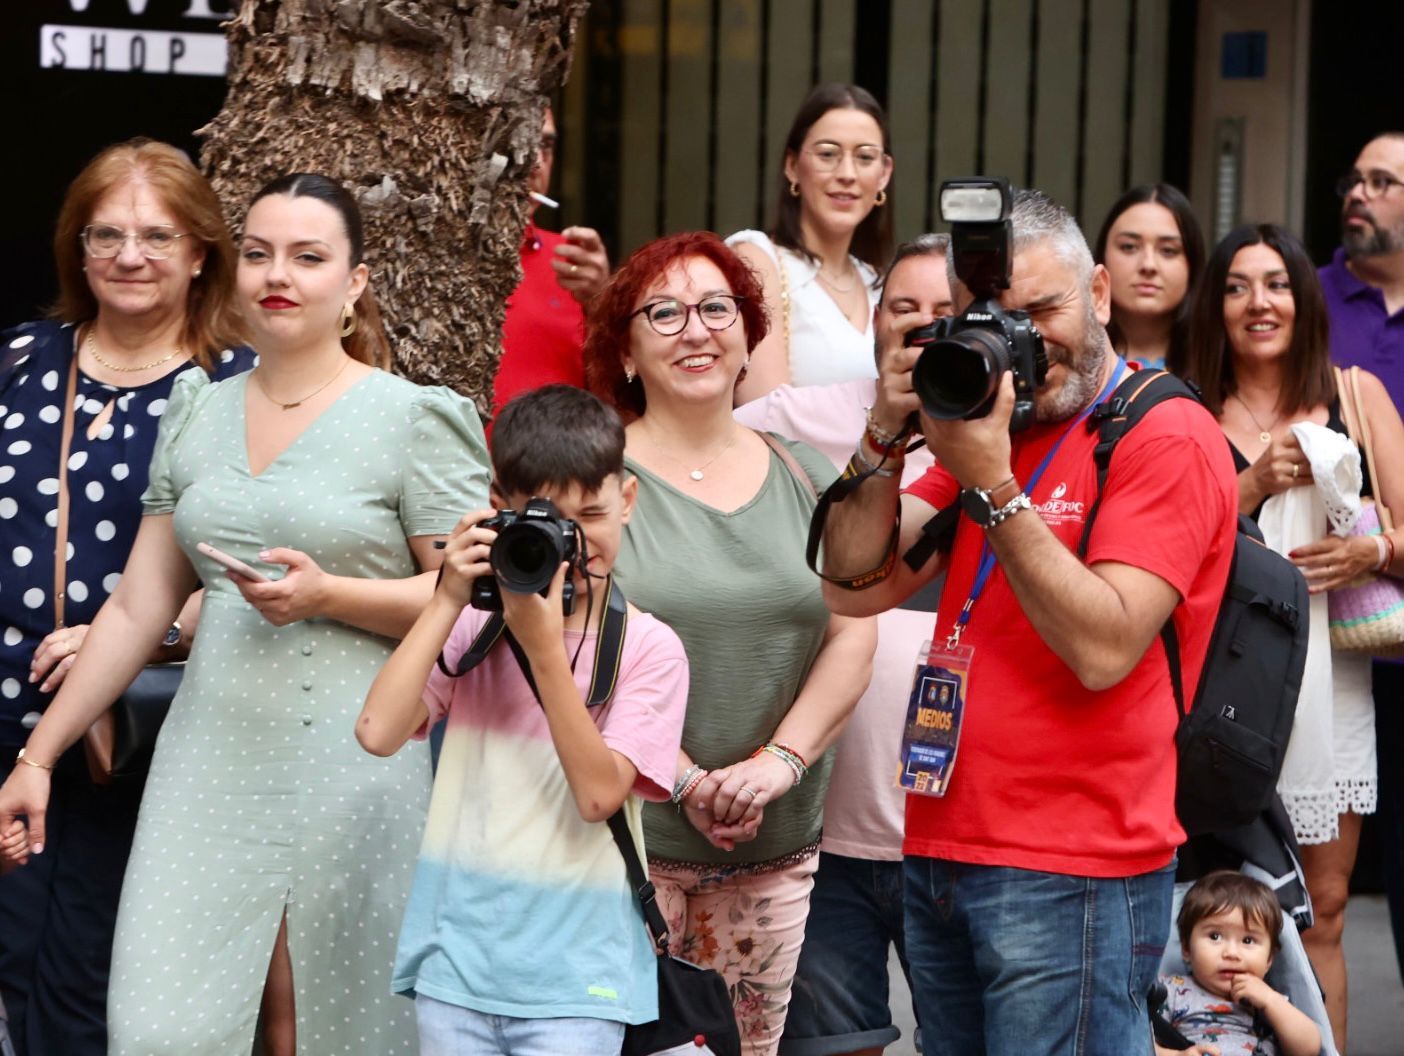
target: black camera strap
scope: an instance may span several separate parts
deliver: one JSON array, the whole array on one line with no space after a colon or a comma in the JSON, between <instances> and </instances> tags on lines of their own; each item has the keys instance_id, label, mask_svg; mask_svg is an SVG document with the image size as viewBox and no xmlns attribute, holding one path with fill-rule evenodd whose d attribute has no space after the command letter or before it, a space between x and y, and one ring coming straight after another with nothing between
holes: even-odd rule
<instances>
[{"instance_id":1,"label":"black camera strap","mask_svg":"<svg viewBox=\"0 0 1404 1056\"><path fill-rule=\"evenodd\" d=\"M880 582L890 574L896 560L898 538L900 534L900 504L895 518L884 560L878 567L854 577L831 576L818 569L818 554L830 509L834 504L843 502L868 479L878 473L888 461L886 455L875 465L861 465L855 455L843 472L820 496L811 518L806 546L806 559L809 569L825 581L847 589L860 590ZM924 536L904 556L910 565L912 556L925 541ZM924 445L924 440L916 439L906 449L907 453ZM942 510L923 529L924 533L948 511ZM952 530L959 512L958 507L953 507L950 522ZM929 551L924 559L911 566L915 569L920 567L930 555Z\"/></svg>"},{"instance_id":2,"label":"black camera strap","mask_svg":"<svg viewBox=\"0 0 1404 1056\"><path fill-rule=\"evenodd\" d=\"M607 702L616 690L628 617L626 599L610 575L606 581L604 610L596 640L595 658L586 705L594 708ZM493 612L451 670L441 652L437 660L438 668L450 678L461 677L482 663L499 640L506 640L536 700L540 703L541 699L524 650L508 628L502 612Z\"/></svg>"}]
</instances>

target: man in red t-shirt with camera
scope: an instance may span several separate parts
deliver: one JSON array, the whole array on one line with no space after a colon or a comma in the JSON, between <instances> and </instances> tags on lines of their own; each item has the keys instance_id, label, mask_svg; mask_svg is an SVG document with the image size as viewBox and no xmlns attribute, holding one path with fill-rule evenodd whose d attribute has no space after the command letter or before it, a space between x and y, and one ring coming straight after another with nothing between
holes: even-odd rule
<instances>
[{"instance_id":1,"label":"man in red t-shirt with camera","mask_svg":"<svg viewBox=\"0 0 1404 1056\"><path fill-rule=\"evenodd\" d=\"M1237 508L1233 461L1215 419L1193 400L1171 399L1153 408L1116 446L1085 557L1076 548L1098 491L1089 414L1128 369L1106 340L1110 284L1070 214L1039 192L1007 193L1003 205L1013 238L977 244L977 254L1006 252L1003 290L988 259L962 258L962 224L953 223L951 260L957 277L982 276L989 304L952 324L968 333L1004 324L1012 369L991 370L993 404L937 421L925 411L940 404L923 378L963 385L942 358L927 359L911 380L919 356L949 356L952 342L907 348L902 337L923 319L894 320L897 335L880 350L880 384L851 472L900 462L909 420L924 435L938 463L903 493L896 474L867 476L830 514L825 539L826 600L837 613L867 616L898 605L941 571L947 573L930 652L918 666L900 769L910 783L905 833L907 948L926 1053L959 1056L1079 1052L1123 1056L1152 1052L1145 1000L1169 932L1175 850L1185 837L1174 813L1176 711L1159 629L1172 618L1180 639L1185 685L1197 685L1233 555ZM936 553L915 570L902 560L935 512L959 501L962 509L950 555ZM1016 403L1014 377L1031 322L1047 355L1047 377L1024 380L1018 430L1010 434ZM975 296L965 281L953 283L956 309L967 311Z\"/></svg>"}]
</instances>

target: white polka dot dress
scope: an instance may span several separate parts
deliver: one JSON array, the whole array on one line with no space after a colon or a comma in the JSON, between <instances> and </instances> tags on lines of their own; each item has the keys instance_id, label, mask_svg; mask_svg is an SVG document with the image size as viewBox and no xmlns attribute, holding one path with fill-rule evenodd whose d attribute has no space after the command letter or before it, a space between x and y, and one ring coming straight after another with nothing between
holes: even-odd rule
<instances>
[{"instance_id":1,"label":"white polka dot dress","mask_svg":"<svg viewBox=\"0 0 1404 1056\"><path fill-rule=\"evenodd\" d=\"M201 378L181 379L170 394L144 500L147 514L174 513L175 533L208 588L185 681L160 735L122 895L108 1002L112 1056L227 1056L250 1051L264 978L281 917L286 910L300 1052L317 1056L416 1053L413 1004L390 994L391 963L427 806L430 776L425 746L412 744L390 759L371 757L354 740L354 723L370 683L393 648L392 641L322 618L276 628L262 619L195 544L206 541L277 578L283 567L260 564L258 551L281 545L305 551L331 574L367 578L402 578L416 571L406 536L446 533L463 513L486 504L486 451L472 404L443 388L421 388L377 370L351 388L257 478L248 471L243 412L247 375L214 385Z\"/></svg>"}]
</instances>

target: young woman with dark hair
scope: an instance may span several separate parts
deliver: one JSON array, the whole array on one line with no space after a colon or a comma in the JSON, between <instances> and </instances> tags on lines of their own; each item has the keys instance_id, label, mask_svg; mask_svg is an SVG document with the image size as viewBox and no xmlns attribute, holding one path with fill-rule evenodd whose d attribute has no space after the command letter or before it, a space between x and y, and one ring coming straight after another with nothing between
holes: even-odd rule
<instances>
[{"instance_id":1,"label":"young woman with dark hair","mask_svg":"<svg viewBox=\"0 0 1404 1056\"><path fill-rule=\"evenodd\" d=\"M244 222L235 289L260 359L255 371L215 384L200 370L179 376L162 417L137 537L120 583L98 615L68 679L26 743L26 758L0 791L0 852L15 860L37 851L49 789L47 769L129 682L198 579L206 588L196 646L158 742L123 889L114 946L109 1025L112 1056L218 1056L251 1050L260 1016L267 1055L417 1052L412 1008L390 994L391 958L429 796L429 759L422 749L379 760L361 752L351 733L371 681L430 597L442 554L433 544L487 497L486 450L473 404L446 389L418 387L371 365L385 358L366 298L369 272L361 256L359 215L350 196L324 175L297 175L276 181L255 197ZM204 544L237 558L266 579L228 572Z\"/></svg>"},{"instance_id":2,"label":"young woman with dark hair","mask_svg":"<svg viewBox=\"0 0 1404 1056\"><path fill-rule=\"evenodd\" d=\"M1204 264L1204 240L1188 199L1171 184L1138 185L1125 192L1111 207L1094 244L1094 261L1106 266L1111 277L1112 317L1106 329L1115 349L1125 357L1145 365L1182 372L1186 362L1188 324L1194 284Z\"/></svg>"},{"instance_id":3,"label":"young woman with dark hair","mask_svg":"<svg viewBox=\"0 0 1404 1056\"><path fill-rule=\"evenodd\" d=\"M889 186L892 170L891 146L885 113L870 93L856 86L832 83L815 87L801 104L786 138L773 233L745 230L726 240L760 275L772 329L756 349L749 374L737 388L737 404L756 399L780 384L820 384L874 377L872 312L878 296L877 276L892 248Z\"/></svg>"},{"instance_id":4,"label":"young woman with dark hair","mask_svg":"<svg viewBox=\"0 0 1404 1056\"><path fill-rule=\"evenodd\" d=\"M1239 472L1239 511L1261 519L1267 538L1300 567L1313 595L1307 667L1279 789L1297 835L1316 922L1302 937L1322 985L1338 1051L1346 1051L1346 967L1341 943L1350 876L1356 856L1362 816L1375 811L1378 779L1369 657L1330 650L1324 595L1370 573L1404 574L1404 561L1392 557L1404 540L1400 530L1377 542L1378 537L1328 534L1325 506L1312 495L1313 507L1290 506L1280 496L1315 483L1310 462L1290 426L1305 421L1346 433L1327 343L1327 313L1317 273L1300 241L1278 225L1249 225L1232 231L1211 254L1195 296L1185 377L1198 385L1230 442ZM1392 509L1404 509L1404 423L1379 378L1363 371L1359 378L1361 410L1370 427L1379 479L1372 480L1362 458L1363 496L1374 496Z\"/></svg>"}]
</instances>

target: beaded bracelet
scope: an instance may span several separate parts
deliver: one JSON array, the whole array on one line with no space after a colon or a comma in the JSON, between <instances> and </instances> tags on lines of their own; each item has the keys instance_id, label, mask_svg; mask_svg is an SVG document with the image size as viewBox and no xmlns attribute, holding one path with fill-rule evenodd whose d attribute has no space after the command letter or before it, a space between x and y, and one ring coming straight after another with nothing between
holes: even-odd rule
<instances>
[{"instance_id":1,"label":"beaded bracelet","mask_svg":"<svg viewBox=\"0 0 1404 1056\"><path fill-rule=\"evenodd\" d=\"M883 429L876 421L872 408L868 406L865 410L865 428L864 437L874 450L886 456L891 455L902 449L902 445L910 434L910 428L906 423L895 433Z\"/></svg>"},{"instance_id":2,"label":"beaded bracelet","mask_svg":"<svg viewBox=\"0 0 1404 1056\"><path fill-rule=\"evenodd\" d=\"M783 761L790 769L794 777L794 785L799 785L808 771L808 767L800 754L785 746L775 742L770 742L758 748L750 758L755 758L764 753L770 753Z\"/></svg>"},{"instance_id":3,"label":"beaded bracelet","mask_svg":"<svg viewBox=\"0 0 1404 1056\"><path fill-rule=\"evenodd\" d=\"M679 804L685 796L689 787L699 775L705 774L704 768L696 764L691 764L676 781L671 794L671 802Z\"/></svg>"}]
</instances>

